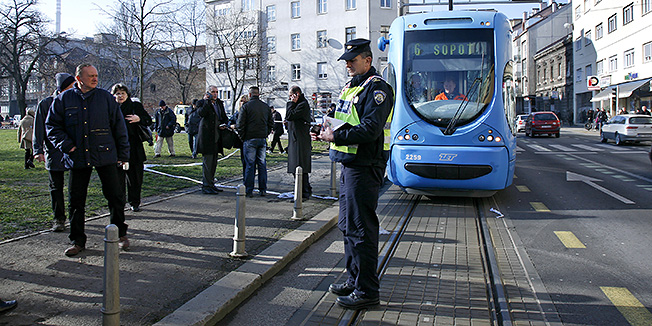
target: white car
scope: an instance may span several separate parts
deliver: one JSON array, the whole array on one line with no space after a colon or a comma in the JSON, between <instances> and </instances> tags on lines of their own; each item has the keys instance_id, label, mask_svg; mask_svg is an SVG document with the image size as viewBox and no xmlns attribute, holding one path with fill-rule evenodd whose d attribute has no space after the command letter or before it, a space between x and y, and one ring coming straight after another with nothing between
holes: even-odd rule
<instances>
[{"instance_id":1,"label":"white car","mask_svg":"<svg viewBox=\"0 0 652 326\"><path fill-rule=\"evenodd\" d=\"M527 114L523 115L518 115L515 122L514 123L516 130L516 132L524 132L525 130L525 122L528 116Z\"/></svg>"},{"instance_id":2,"label":"white car","mask_svg":"<svg viewBox=\"0 0 652 326\"><path fill-rule=\"evenodd\" d=\"M652 141L652 117L645 115L624 114L622 115L617 115L608 120L602 127L600 135L601 142L605 143L610 139L614 139L617 145L621 145L628 141L638 142L643 141Z\"/></svg>"}]
</instances>

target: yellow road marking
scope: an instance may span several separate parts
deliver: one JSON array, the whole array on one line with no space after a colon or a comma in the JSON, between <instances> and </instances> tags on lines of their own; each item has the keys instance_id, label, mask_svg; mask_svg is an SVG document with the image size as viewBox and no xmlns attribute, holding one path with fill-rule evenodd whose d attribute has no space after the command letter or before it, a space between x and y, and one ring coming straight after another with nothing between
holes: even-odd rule
<instances>
[{"instance_id":1,"label":"yellow road marking","mask_svg":"<svg viewBox=\"0 0 652 326\"><path fill-rule=\"evenodd\" d=\"M572 232L568 231L554 231L554 232L562 243L568 248L571 249L582 248L586 248L585 246Z\"/></svg>"},{"instance_id":2,"label":"yellow road marking","mask_svg":"<svg viewBox=\"0 0 652 326\"><path fill-rule=\"evenodd\" d=\"M619 287L599 287L627 320L630 324L635 326L652 325L652 313L648 310L645 307L628 289Z\"/></svg>"},{"instance_id":3,"label":"yellow road marking","mask_svg":"<svg viewBox=\"0 0 652 326\"><path fill-rule=\"evenodd\" d=\"M541 202L530 202L530 205L538 212L550 212L550 210Z\"/></svg>"},{"instance_id":4,"label":"yellow road marking","mask_svg":"<svg viewBox=\"0 0 652 326\"><path fill-rule=\"evenodd\" d=\"M519 192L530 192L530 190L527 186L523 185L517 185L516 188L517 188Z\"/></svg>"}]
</instances>

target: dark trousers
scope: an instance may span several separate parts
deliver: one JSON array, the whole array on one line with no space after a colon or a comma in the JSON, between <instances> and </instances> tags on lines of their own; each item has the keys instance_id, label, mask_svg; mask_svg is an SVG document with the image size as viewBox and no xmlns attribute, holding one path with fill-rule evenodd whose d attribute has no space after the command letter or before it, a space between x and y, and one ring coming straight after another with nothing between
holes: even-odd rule
<instances>
[{"instance_id":1,"label":"dark trousers","mask_svg":"<svg viewBox=\"0 0 652 326\"><path fill-rule=\"evenodd\" d=\"M85 247L86 240L87 238L84 231L85 223L85 206L89 182L93 168L70 169L69 188L69 214L71 221L71 225L69 238L73 244ZM123 181L121 181L122 173L119 172L117 164L112 164L95 168L101 181L103 195L107 199L110 215L110 223L115 224L118 228L120 237L125 236L127 231L127 224L125 224L125 216L124 211L125 203Z\"/></svg>"},{"instance_id":2,"label":"dark trousers","mask_svg":"<svg viewBox=\"0 0 652 326\"><path fill-rule=\"evenodd\" d=\"M193 157L196 157L197 155L197 149L196 145L197 135L199 134L188 134L189 147L191 151Z\"/></svg>"},{"instance_id":3,"label":"dark trousers","mask_svg":"<svg viewBox=\"0 0 652 326\"><path fill-rule=\"evenodd\" d=\"M31 146L30 147L25 149L25 154L24 159L25 163L25 167L33 167L33 154Z\"/></svg>"},{"instance_id":4,"label":"dark trousers","mask_svg":"<svg viewBox=\"0 0 652 326\"><path fill-rule=\"evenodd\" d=\"M278 133L275 132L273 135L273 139L270 146L270 152L274 152L274 147L275 149L276 144L278 144L279 152L282 153L284 152L282 146L280 138L281 138L282 134Z\"/></svg>"},{"instance_id":5,"label":"dark trousers","mask_svg":"<svg viewBox=\"0 0 652 326\"><path fill-rule=\"evenodd\" d=\"M338 223L338 228L342 231L344 238L346 268L349 274L348 282L354 285L356 294L366 298L375 298L379 296L379 280L377 272L378 258L379 222L376 212L380 187L383 181L384 169L380 167L363 166L359 167L350 167L342 166L340 185L340 209Z\"/></svg>"},{"instance_id":6,"label":"dark trousers","mask_svg":"<svg viewBox=\"0 0 652 326\"><path fill-rule=\"evenodd\" d=\"M49 186L51 198L52 206L52 210L54 214L54 219L60 222L65 223L66 219L65 211L64 194L64 171L56 171L48 170L49 178Z\"/></svg>"},{"instance_id":7,"label":"dark trousers","mask_svg":"<svg viewBox=\"0 0 652 326\"><path fill-rule=\"evenodd\" d=\"M144 166L143 162L136 162L129 161L129 170L124 171L119 169L122 176L119 180L126 182L127 196L127 200L132 207L140 206L141 202L141 193L143 181L144 170Z\"/></svg>"},{"instance_id":8,"label":"dark trousers","mask_svg":"<svg viewBox=\"0 0 652 326\"><path fill-rule=\"evenodd\" d=\"M302 197L305 198L309 198L312 194L312 188L309 181L309 173L302 173ZM293 177L296 178L296 174L292 172Z\"/></svg>"},{"instance_id":9,"label":"dark trousers","mask_svg":"<svg viewBox=\"0 0 652 326\"><path fill-rule=\"evenodd\" d=\"M203 188L215 188L214 180L217 164L218 154L202 154L203 158L202 171L203 176L202 185Z\"/></svg>"}]
</instances>

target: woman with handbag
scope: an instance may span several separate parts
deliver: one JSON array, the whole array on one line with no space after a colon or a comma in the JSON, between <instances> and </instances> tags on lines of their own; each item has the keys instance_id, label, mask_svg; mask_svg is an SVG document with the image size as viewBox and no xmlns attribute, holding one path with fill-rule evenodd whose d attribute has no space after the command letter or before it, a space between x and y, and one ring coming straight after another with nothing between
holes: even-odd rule
<instances>
[{"instance_id":1,"label":"woman with handbag","mask_svg":"<svg viewBox=\"0 0 652 326\"><path fill-rule=\"evenodd\" d=\"M130 99L131 95L127 87L122 84L117 84L112 87L111 92L114 96L119 104L127 126L128 136L130 147L130 155L128 169L123 171L127 175L121 179L127 181L127 199L131 206L132 211L136 212L140 211L141 195L141 190L143 181L144 167L144 162L147 159L142 142L147 141L144 131L152 122L151 118L140 102L135 102Z\"/></svg>"}]
</instances>

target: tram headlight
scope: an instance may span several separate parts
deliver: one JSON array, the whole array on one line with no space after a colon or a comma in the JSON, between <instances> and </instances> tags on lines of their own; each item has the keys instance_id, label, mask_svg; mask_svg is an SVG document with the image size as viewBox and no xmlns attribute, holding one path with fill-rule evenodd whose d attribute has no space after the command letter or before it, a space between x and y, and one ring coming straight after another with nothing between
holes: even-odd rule
<instances>
[{"instance_id":1,"label":"tram headlight","mask_svg":"<svg viewBox=\"0 0 652 326\"><path fill-rule=\"evenodd\" d=\"M407 134L404 136L405 140L409 140L410 139L410 135L408 134Z\"/></svg>"},{"instance_id":2,"label":"tram headlight","mask_svg":"<svg viewBox=\"0 0 652 326\"><path fill-rule=\"evenodd\" d=\"M478 138L479 141L482 142L485 140L485 136L484 135L480 135Z\"/></svg>"},{"instance_id":3,"label":"tram headlight","mask_svg":"<svg viewBox=\"0 0 652 326\"><path fill-rule=\"evenodd\" d=\"M417 139L418 141L419 137L417 134L413 134L415 135L412 135L412 139L416 141Z\"/></svg>"},{"instance_id":4,"label":"tram headlight","mask_svg":"<svg viewBox=\"0 0 652 326\"><path fill-rule=\"evenodd\" d=\"M400 134L397 138L399 139L397 140L403 140L403 136L401 135Z\"/></svg>"},{"instance_id":5,"label":"tram headlight","mask_svg":"<svg viewBox=\"0 0 652 326\"><path fill-rule=\"evenodd\" d=\"M502 140L501 137L496 137L495 140L496 142L500 142Z\"/></svg>"},{"instance_id":6,"label":"tram headlight","mask_svg":"<svg viewBox=\"0 0 652 326\"><path fill-rule=\"evenodd\" d=\"M490 142L493 141L494 137L492 135L489 135L489 137L488 135L486 139L488 139L486 140Z\"/></svg>"}]
</instances>

